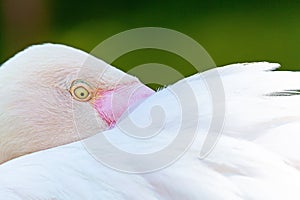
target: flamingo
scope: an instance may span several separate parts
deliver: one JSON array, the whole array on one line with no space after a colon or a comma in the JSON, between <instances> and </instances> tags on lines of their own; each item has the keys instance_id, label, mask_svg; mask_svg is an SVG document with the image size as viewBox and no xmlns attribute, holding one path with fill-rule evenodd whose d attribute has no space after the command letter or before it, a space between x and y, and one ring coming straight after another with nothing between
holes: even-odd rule
<instances>
[{"instance_id":1,"label":"flamingo","mask_svg":"<svg viewBox=\"0 0 300 200\"><path fill-rule=\"evenodd\" d=\"M94 58L87 63L96 68L89 67L78 75L77 67L85 53L71 48L59 45L44 45L30 48L1 66L1 96L7 104L1 103L1 139L9 148L1 151L2 163L0 167L0 195L2 199L96 199L133 200L137 199L154 200L168 200L221 199L225 200L300 199L300 182L299 135L300 119L298 90L300 81L299 72L274 71L280 65L266 62L235 64L221 67L186 78L155 93L141 84L138 80ZM67 131L74 130L74 121L67 126L68 119L57 118L59 113L68 113L68 107L63 107L63 100L60 106L43 107L43 111L35 118L34 112L39 111L33 106L25 106L28 101L38 105L42 99L37 89L46 88L31 88L37 80L47 84L59 83L69 89L65 94L65 102L70 101L75 104L72 110L79 109L79 116L75 117L76 124L80 126L76 137ZM86 101L74 96L73 85L80 75L80 84L90 76L81 76L87 73L95 74L95 70L101 70L97 65L108 67L111 77L98 82L95 92L87 92L95 96ZM102 97L111 100L111 96L99 95L99 91L117 91L123 85L130 88L132 81L140 88L132 100L126 97L126 103L122 102L122 94L115 99L122 105L114 110ZM219 133L209 151L203 158L201 152L209 135L210 125L215 114L225 116ZM120 149L133 155L140 153L145 155L158 152L172 144L165 157L158 156L148 160L129 160L106 143L101 142L105 139ZM207 87L207 79L216 80L215 73L219 74L225 99L219 99L215 102L211 102L211 93L218 92ZM45 65L45 73L35 74L39 79L20 70L24 68L29 71ZM72 72L75 68L76 74L72 78L58 74L65 73L65 67ZM31 121L39 122L26 127L21 122L25 120L24 116L30 117ZM48 82L43 77L54 73L60 78ZM130 121L139 128L133 129L141 132L133 133L126 126ZM156 111L160 115L153 115L153 109L159 107L164 113ZM168 163L163 162L177 153L179 155ZM31 141L41 137L41 142L28 143L27 137ZM46 97L50 100L61 101L57 95L56 98ZM7 80L14 84L10 85L3 89ZM11 79L23 75L25 80ZM182 135L183 140L177 141L178 133ZM184 138L192 138L183 146ZM18 95L21 89L29 92ZM24 82L31 77L33 82ZM147 134L159 131L157 135ZM178 101L178 97L183 97L183 101ZM45 119L48 123L40 125ZM51 90L44 94L52 94ZM94 82L88 79L90 85ZM133 91L125 89L126 93ZM2 126L11 121L6 127ZM13 67L18 69L10 71ZM95 124L95 119L100 122Z\"/></svg>"}]
</instances>

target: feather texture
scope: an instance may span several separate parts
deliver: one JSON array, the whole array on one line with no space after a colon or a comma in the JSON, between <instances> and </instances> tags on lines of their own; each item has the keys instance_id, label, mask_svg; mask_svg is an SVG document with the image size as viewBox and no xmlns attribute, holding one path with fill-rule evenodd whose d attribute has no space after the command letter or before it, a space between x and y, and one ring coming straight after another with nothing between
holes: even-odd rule
<instances>
[{"instance_id":1,"label":"feather texture","mask_svg":"<svg viewBox=\"0 0 300 200\"><path fill-rule=\"evenodd\" d=\"M22 199L98 199L133 200L137 199L154 200L192 200L197 199L214 200L218 199L231 200L300 199L300 173L299 169L300 163L299 155L300 151L298 128L300 127L300 96L296 95L286 96L275 96L271 94L294 90L298 90L300 86L300 74L296 72L289 72L271 71L277 68L279 64L263 63L251 63L230 65L192 76L156 93L130 112L130 120L139 125L141 133L137 133L146 138L152 131L141 128L151 124L150 128L155 132L156 128L162 125L160 120L153 119L153 107L158 105L164 112L163 119L164 123L159 135L142 139L125 136L122 124L129 118L124 117L114 129L92 136L85 141L77 142L35 153L12 160L0 166L0 198L17 200ZM175 140L180 128L184 128L182 134L188 137L192 130L197 134L188 144L188 148L184 154L179 154L178 160L171 165L155 172L142 174L130 174L117 171L110 168L95 160L93 152L87 152L85 146L104 137L119 148L132 153L151 153L165 148ZM216 102L211 102L211 91L207 86L207 78L217 78L206 75L217 70L222 80L225 97L225 120L222 133L210 154L203 159L198 158L213 117L212 109ZM186 93L192 91L197 104L183 102L178 103L177 96L191 96ZM177 143L168 153L175 154L182 151L182 143ZM118 154L114 155L104 146L100 146L97 150L110 156L118 158ZM183 116L183 109L185 113L197 113L196 119L193 114ZM138 163L130 163L138 167ZM181 90L189 86L188 90Z\"/></svg>"}]
</instances>

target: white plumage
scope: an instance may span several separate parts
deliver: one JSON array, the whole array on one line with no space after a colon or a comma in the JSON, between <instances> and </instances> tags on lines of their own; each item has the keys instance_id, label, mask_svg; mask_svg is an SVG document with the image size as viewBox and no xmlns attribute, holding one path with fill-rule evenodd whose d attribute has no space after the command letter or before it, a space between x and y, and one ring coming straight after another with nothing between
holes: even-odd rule
<instances>
[{"instance_id":1,"label":"white plumage","mask_svg":"<svg viewBox=\"0 0 300 200\"><path fill-rule=\"evenodd\" d=\"M137 152L146 153L153 152L165 147L174 139L180 117L180 105L175 102L171 90L178 88L186 81L192 88L197 99L199 111L198 118L194 118L184 121L185 134L189 134L189 127L199 124L195 140L183 156L170 166L152 173L140 174L129 174L120 172L107 167L95 160L91 154L86 151L81 141L38 152L17 158L5 163L0 166L0 199L62 199L66 200L85 199L144 200L193 200L197 199L214 200L248 200L283 199L296 200L300 199L300 155L299 135L300 119L300 95L283 96L279 94L289 94L289 90L297 90L300 86L300 74L296 72L289 72L271 71L279 65L262 62L263 63L236 64L215 69L220 73L225 91L226 105L225 122L222 134L212 151L205 159L200 159L199 155L212 117L209 91L205 86L202 74L192 76L156 93L134 109L129 116L136 124L145 125L150 121L150 110L155 104L160 106L166 111L166 123L160 135L147 140L134 139L124 135L121 129L117 127L87 139L93 141L104 134L114 145L129 152ZM100 152L107 153L104 146L99 148ZM189 107L190 112L196 111L194 107Z\"/></svg>"}]
</instances>

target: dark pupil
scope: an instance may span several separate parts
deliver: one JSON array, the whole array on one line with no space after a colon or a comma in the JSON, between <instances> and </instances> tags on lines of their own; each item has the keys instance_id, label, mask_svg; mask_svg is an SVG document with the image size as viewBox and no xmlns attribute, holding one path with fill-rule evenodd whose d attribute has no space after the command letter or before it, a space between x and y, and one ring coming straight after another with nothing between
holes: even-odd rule
<instances>
[{"instance_id":1,"label":"dark pupil","mask_svg":"<svg viewBox=\"0 0 300 200\"><path fill-rule=\"evenodd\" d=\"M82 93L79 94L83 97L84 95L83 91Z\"/></svg>"}]
</instances>

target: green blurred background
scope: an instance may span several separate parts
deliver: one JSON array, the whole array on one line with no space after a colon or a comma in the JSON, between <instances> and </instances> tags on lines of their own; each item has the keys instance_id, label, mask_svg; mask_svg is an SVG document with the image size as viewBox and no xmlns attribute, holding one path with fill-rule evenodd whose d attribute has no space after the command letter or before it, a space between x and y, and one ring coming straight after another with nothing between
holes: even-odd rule
<instances>
[{"instance_id":1,"label":"green blurred background","mask_svg":"<svg viewBox=\"0 0 300 200\"><path fill-rule=\"evenodd\" d=\"M172 1L168 0L154 1L139 0L125 1L118 0L112 1L90 0L81 1L77 0L1 0L1 23L0 58L2 63L14 54L29 45L46 42L63 43L89 52L98 44L105 39L115 34L128 29L147 26L155 26L173 29L188 35L196 40L207 50L218 66L236 62L265 61L279 62L283 67L282 69L296 70L300 68L300 1L262 1L256 0L252 1L234 0L199 1L195 0L185 1ZM188 63L184 60L166 52L155 50L140 50L119 58L114 64L125 71L141 63L157 62L180 68ZM187 76L195 72L192 68L183 68L182 73Z\"/></svg>"}]
</instances>

